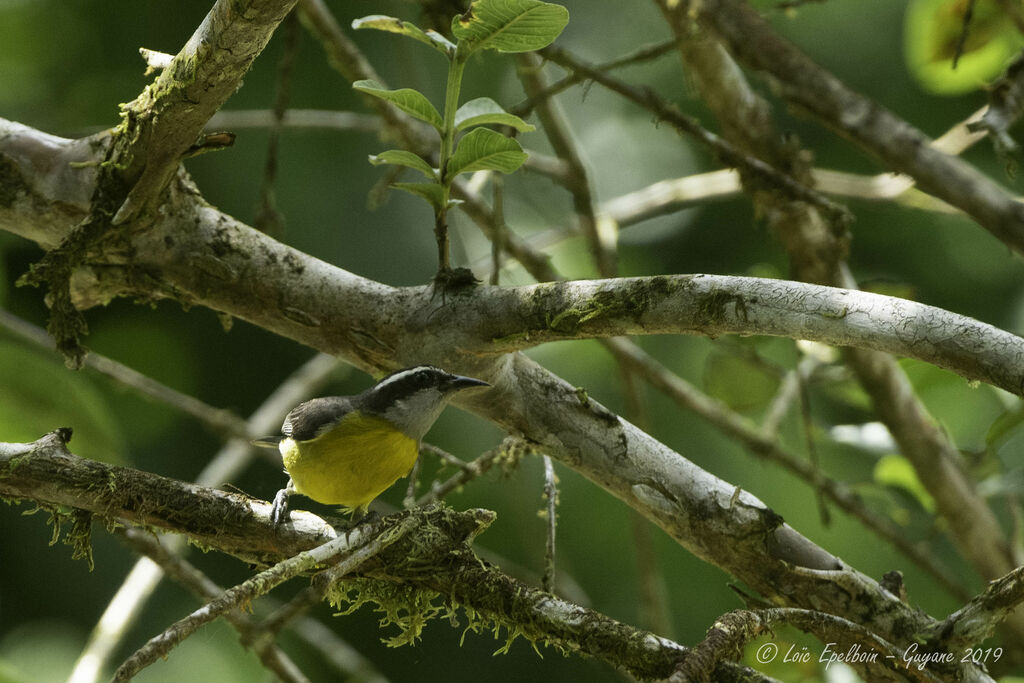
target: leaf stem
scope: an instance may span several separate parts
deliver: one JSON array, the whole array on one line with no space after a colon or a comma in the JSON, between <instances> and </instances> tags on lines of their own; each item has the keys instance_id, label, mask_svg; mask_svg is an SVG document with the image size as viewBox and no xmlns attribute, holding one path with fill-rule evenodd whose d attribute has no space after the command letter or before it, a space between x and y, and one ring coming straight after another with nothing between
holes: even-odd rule
<instances>
[{"instance_id":1,"label":"leaf stem","mask_svg":"<svg viewBox=\"0 0 1024 683\"><path fill-rule=\"evenodd\" d=\"M448 174L449 161L454 151L455 123L455 115L457 111L462 77L466 62L465 56L457 50L450 56L444 108L439 165L439 173L442 192L442 201L435 218L435 236L438 244L439 270L443 272L450 269L447 216L452 178Z\"/></svg>"}]
</instances>

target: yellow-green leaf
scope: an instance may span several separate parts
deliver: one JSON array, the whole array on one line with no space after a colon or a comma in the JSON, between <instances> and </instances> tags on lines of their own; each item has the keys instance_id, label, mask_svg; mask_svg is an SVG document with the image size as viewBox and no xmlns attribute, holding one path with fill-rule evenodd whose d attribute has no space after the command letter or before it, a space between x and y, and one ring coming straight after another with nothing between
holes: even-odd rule
<instances>
[{"instance_id":1,"label":"yellow-green leaf","mask_svg":"<svg viewBox=\"0 0 1024 683\"><path fill-rule=\"evenodd\" d=\"M459 107L455 115L455 122L456 132L478 125L503 125L512 127L521 132L529 132L535 130L534 126L525 122L520 118L507 112L495 101L485 96L468 101Z\"/></svg>"},{"instance_id":2,"label":"yellow-green leaf","mask_svg":"<svg viewBox=\"0 0 1024 683\"><path fill-rule=\"evenodd\" d=\"M466 50L468 54L481 49L491 49L511 53L538 50L552 43L568 23L569 15L567 9L559 5L533 0L474 0L466 13L453 17L452 32L459 41L459 50Z\"/></svg>"},{"instance_id":3,"label":"yellow-green leaf","mask_svg":"<svg viewBox=\"0 0 1024 683\"><path fill-rule=\"evenodd\" d=\"M452 178L461 173L469 173L481 170L492 170L504 173L511 173L518 169L528 156L517 141L492 130L478 127L461 138L453 155L448 164L448 177Z\"/></svg>"},{"instance_id":4,"label":"yellow-green leaf","mask_svg":"<svg viewBox=\"0 0 1024 683\"><path fill-rule=\"evenodd\" d=\"M432 30L424 31L410 22L384 15L371 15L357 19L352 22L352 29L374 29L399 34L415 39L436 49L446 55L455 49L455 45L443 36Z\"/></svg>"},{"instance_id":5,"label":"yellow-green leaf","mask_svg":"<svg viewBox=\"0 0 1024 683\"><path fill-rule=\"evenodd\" d=\"M414 169L420 172L428 178L435 179L436 177L434 170L427 162L417 155L411 152L404 150L389 150L376 155L370 155L369 160L371 164L378 165L386 164L403 166Z\"/></svg>"},{"instance_id":6,"label":"yellow-green leaf","mask_svg":"<svg viewBox=\"0 0 1024 683\"><path fill-rule=\"evenodd\" d=\"M437 110L424 95L415 90L407 88L395 90L386 89L382 84L372 80L361 80L353 83L353 88L357 90L392 103L400 109L418 119L430 124L440 131L443 125L442 119Z\"/></svg>"}]
</instances>

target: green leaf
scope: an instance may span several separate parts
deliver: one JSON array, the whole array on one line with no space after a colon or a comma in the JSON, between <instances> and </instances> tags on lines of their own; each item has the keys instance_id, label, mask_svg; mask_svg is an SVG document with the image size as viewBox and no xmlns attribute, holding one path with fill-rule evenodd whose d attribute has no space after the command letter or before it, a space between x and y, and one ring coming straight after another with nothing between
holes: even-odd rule
<instances>
[{"instance_id":1,"label":"green leaf","mask_svg":"<svg viewBox=\"0 0 1024 683\"><path fill-rule=\"evenodd\" d=\"M912 0L907 9L904 20L904 51L909 70L924 88L931 92L942 95L956 95L978 90L1001 72L1006 63L1019 49L1024 42L1007 13L994 0L981 0L975 7L966 42L954 70L953 60L962 36L965 3L961 0Z\"/></svg>"},{"instance_id":2,"label":"green leaf","mask_svg":"<svg viewBox=\"0 0 1024 683\"><path fill-rule=\"evenodd\" d=\"M370 155L369 160L371 164L376 165L386 164L403 166L417 170L430 179L436 179L436 175L434 170L427 162L417 155L411 152L404 150L389 150L376 155Z\"/></svg>"},{"instance_id":3,"label":"green leaf","mask_svg":"<svg viewBox=\"0 0 1024 683\"><path fill-rule=\"evenodd\" d=\"M934 499L918 478L916 471L907 459L902 456L894 454L882 456L875 464L873 475L875 481L880 484L902 489L916 499L923 509L929 512L934 512L935 508Z\"/></svg>"},{"instance_id":4,"label":"green leaf","mask_svg":"<svg viewBox=\"0 0 1024 683\"><path fill-rule=\"evenodd\" d=\"M507 112L495 101L486 97L481 97L469 101L460 106L455 115L455 128L457 132L470 127L488 124L510 126L521 132L529 132L535 130L534 126L525 122L520 118Z\"/></svg>"},{"instance_id":5,"label":"green leaf","mask_svg":"<svg viewBox=\"0 0 1024 683\"><path fill-rule=\"evenodd\" d=\"M426 200L436 211L440 211L444 201L442 187L435 183L393 183L392 187L420 197Z\"/></svg>"},{"instance_id":6,"label":"green leaf","mask_svg":"<svg viewBox=\"0 0 1024 683\"><path fill-rule=\"evenodd\" d=\"M461 173L469 173L481 170L492 170L504 173L511 173L518 169L528 156L517 141L487 128L477 128L461 138L448 164L448 172L450 179Z\"/></svg>"},{"instance_id":7,"label":"green leaf","mask_svg":"<svg viewBox=\"0 0 1024 683\"><path fill-rule=\"evenodd\" d=\"M466 13L452 18L452 32L459 41L459 48L466 50L468 54L481 49L491 49L511 53L538 50L552 43L568 23L569 15L565 7L537 0L474 0Z\"/></svg>"},{"instance_id":8,"label":"green leaf","mask_svg":"<svg viewBox=\"0 0 1024 683\"><path fill-rule=\"evenodd\" d=\"M415 90L407 88L395 90L388 90L381 84L372 80L361 80L353 83L353 88L357 90L392 103L400 109L418 119L430 124L440 131L443 126L443 121L437 110L424 95Z\"/></svg>"},{"instance_id":9,"label":"green leaf","mask_svg":"<svg viewBox=\"0 0 1024 683\"><path fill-rule=\"evenodd\" d=\"M403 35L417 40L434 48L447 55L454 51L455 45L443 36L432 30L424 31L410 22L404 21L397 18L384 15L371 15L357 19L352 22L352 29L374 29Z\"/></svg>"}]
</instances>

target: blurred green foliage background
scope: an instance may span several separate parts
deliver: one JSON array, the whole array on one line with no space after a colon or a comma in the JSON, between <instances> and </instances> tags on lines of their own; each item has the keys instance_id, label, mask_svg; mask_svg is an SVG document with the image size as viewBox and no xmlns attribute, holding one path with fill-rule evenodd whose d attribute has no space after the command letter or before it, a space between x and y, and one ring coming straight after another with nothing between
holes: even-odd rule
<instances>
[{"instance_id":1,"label":"blurred green foliage background","mask_svg":"<svg viewBox=\"0 0 1024 683\"><path fill-rule=\"evenodd\" d=\"M69 138L118 123L118 103L131 101L146 84L138 47L177 53L207 12L210 2L0 0L0 116ZM365 161L385 144L364 132L284 130L275 200L287 223L280 239L334 265L396 286L427 283L436 265L430 212L422 202L396 193L372 210L367 199L385 173ZM163 405L149 402L92 371L67 371L55 354L0 331L0 441L30 441L61 425L74 426L73 451L84 456L191 480L220 446L220 438ZM97 527L94 572L61 545L48 547L47 513L13 502L0 506L0 681L63 681L94 624L133 562L133 555ZM245 416L313 351L238 321L226 332L214 311L119 301L88 313L88 346L181 391ZM963 218L855 201L851 265L859 280L897 289L920 301L971 316L1019 334L1024 330L1024 267L1002 244ZM791 12L773 11L774 2L758 1L776 27L837 75L934 137L984 104L982 90L940 98L915 81L904 60L902 19L907 3L888 0L832 0ZM766 465L660 395L646 390L647 422L653 435L706 469L760 497L800 531L872 577L901 568L913 603L941 618L957 604L914 566L840 513L824 524L812 489ZM431 624L417 647L387 650L370 610L334 620L325 605L315 612L394 681L618 680L622 677L601 663L543 651L543 660L521 641L506 656L491 657L505 640L468 635L443 623ZM786 256L741 197L644 222L621 233L621 274L714 273L787 277ZM572 90L560 97L591 170L596 195L604 201L660 180L718 168L708 153L600 87ZM558 570L571 597L627 623L643 625L629 508L563 466L556 466L561 481ZM952 552L919 496L887 465L888 486L876 479L876 463L892 451L872 451L827 439L829 427L873 420L865 396L849 381L810 390L810 408L821 464L830 475L848 481L877 509L890 514L964 576L972 576ZM985 473L1012 488L1024 451L1016 399L917 362L905 366L927 407ZM798 354L791 340L659 337L639 341L673 370L756 418ZM479 541L513 574L536 582L543 563L542 466L531 455L513 472L493 473L448 500L455 507L483 506L498 511L498 522ZM720 613L742 606L724 573L696 559L655 529L655 554L666 585L671 637L692 645ZM653 3L604 0L567 0L572 20L558 43L589 60L604 61L670 36ZM189 160L186 165L209 202L247 222L256 214L269 133L246 128L230 150ZM228 627L218 622L138 678L147 681L177 680L201 673L206 681L254 680L264 674ZM352 36L391 87L415 87L435 99L443 92L444 63L423 46L391 36L364 31ZM615 365L596 343L583 341L540 347L530 355L616 412L625 409ZM545 177L524 171L506 179L506 220L523 237L572 222L571 199ZM327 66L321 48L303 31L290 107L365 111L346 83ZM42 292L13 284L42 253L36 245L0 231L0 306L37 325L46 325ZM852 146L779 105L780 127L798 135L822 167L874 174L882 169ZM428 439L467 460L498 443L501 433L475 417L449 409ZM620 74L654 89L714 127L673 54ZM489 96L509 107L524 98L509 58L487 53L468 68L462 97ZM283 42L279 31L226 109L270 109ZM121 657L197 606L183 590L166 583L148 607ZM378 12L418 20L414 2L329 2L341 24ZM464 217L454 217L455 265L487 263L489 246ZM285 480L279 466L260 460L233 487L268 499ZM553 246L554 263L567 278L595 276L579 237ZM226 587L245 579L251 570L231 558L192 553L191 559ZM966 155L983 170L1020 188L986 143ZM371 383L361 373L340 371L325 393L355 393ZM316 681L332 677L301 644L286 635L285 642ZM797 452L805 449L797 409L785 423L785 439ZM815 679L817 669L786 668L767 672L790 680ZM519 137L527 149L550 152L540 131ZM502 284L529 283L529 277L512 266L502 276ZM783 630L778 640L819 646ZM993 438L990 427L1001 415L1008 430ZM404 488L397 485L383 500L398 505ZM284 598L298 586L285 586L275 594Z\"/></svg>"}]
</instances>

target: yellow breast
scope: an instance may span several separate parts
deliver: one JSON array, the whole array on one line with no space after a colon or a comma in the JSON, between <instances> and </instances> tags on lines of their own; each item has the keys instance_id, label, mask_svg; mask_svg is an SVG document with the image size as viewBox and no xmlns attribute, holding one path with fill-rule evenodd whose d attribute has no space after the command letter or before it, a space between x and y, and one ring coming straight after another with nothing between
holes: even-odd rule
<instances>
[{"instance_id":1,"label":"yellow breast","mask_svg":"<svg viewBox=\"0 0 1024 683\"><path fill-rule=\"evenodd\" d=\"M372 500L410 471L418 454L418 445L415 440L396 430L387 421L376 417L350 414L336 427L312 440L297 442L291 439L282 440L280 447L285 467L291 477L295 491L322 503L342 505L351 509L366 508Z\"/></svg>"}]
</instances>

